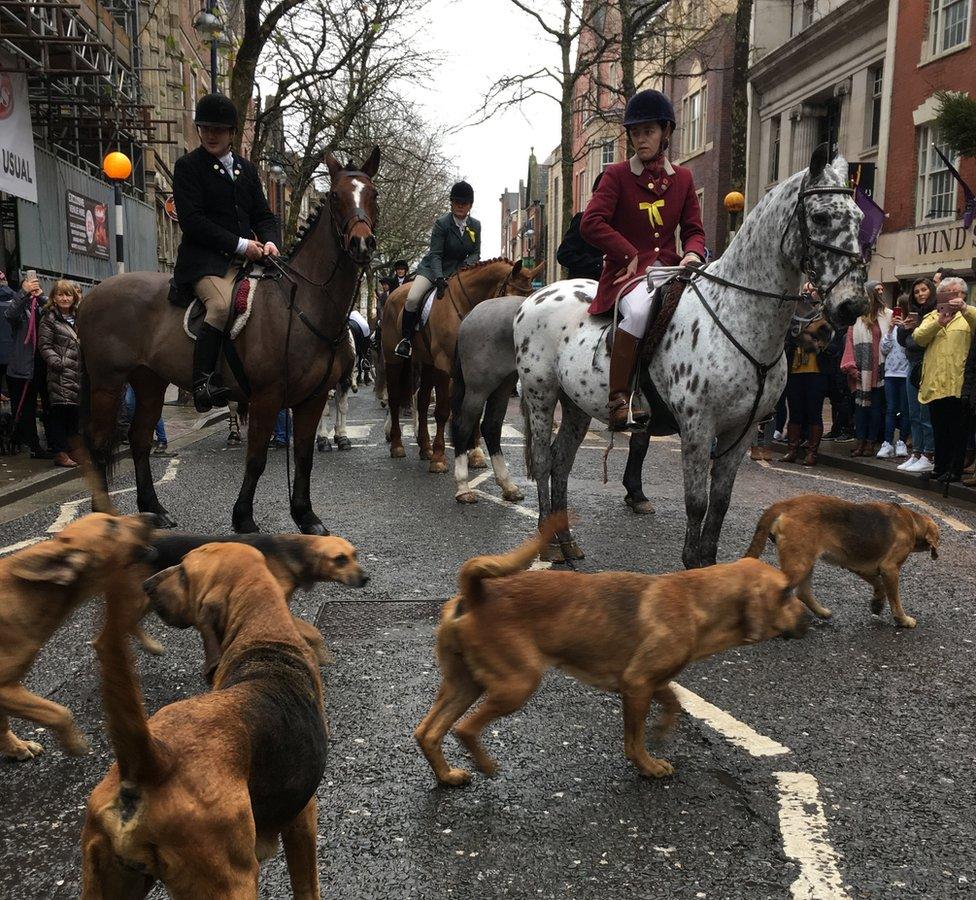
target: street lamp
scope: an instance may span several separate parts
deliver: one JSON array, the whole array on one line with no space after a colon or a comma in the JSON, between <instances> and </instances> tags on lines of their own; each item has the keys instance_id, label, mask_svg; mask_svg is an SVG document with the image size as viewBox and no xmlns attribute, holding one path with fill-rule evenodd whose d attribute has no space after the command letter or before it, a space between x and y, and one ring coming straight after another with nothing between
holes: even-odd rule
<instances>
[{"instance_id":1,"label":"street lamp","mask_svg":"<svg viewBox=\"0 0 976 900\"><path fill-rule=\"evenodd\" d=\"M122 151L114 151L107 154L103 160L102 169L106 177L113 183L115 212L117 271L117 275L125 272L124 255L124 225L121 183L129 177L132 171L132 162Z\"/></svg>"},{"instance_id":2,"label":"street lamp","mask_svg":"<svg viewBox=\"0 0 976 900\"><path fill-rule=\"evenodd\" d=\"M724 205L729 217L729 226L727 244L737 230L738 215L743 211L745 203L744 195L738 191L731 191L724 197Z\"/></svg>"},{"instance_id":3,"label":"street lamp","mask_svg":"<svg viewBox=\"0 0 976 900\"><path fill-rule=\"evenodd\" d=\"M217 52L218 44L221 39L226 40L223 34L223 26L215 12L216 6L216 0L207 0L206 7L199 12L194 19L193 26L201 40L210 43L210 71L211 93L217 93Z\"/></svg>"}]
</instances>

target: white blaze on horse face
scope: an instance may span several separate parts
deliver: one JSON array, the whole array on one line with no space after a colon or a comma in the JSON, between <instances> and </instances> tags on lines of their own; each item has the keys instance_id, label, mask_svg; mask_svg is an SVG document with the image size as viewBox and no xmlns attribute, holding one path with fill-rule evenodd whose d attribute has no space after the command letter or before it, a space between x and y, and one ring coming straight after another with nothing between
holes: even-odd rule
<instances>
[{"instance_id":1,"label":"white blaze on horse face","mask_svg":"<svg viewBox=\"0 0 976 900\"><path fill-rule=\"evenodd\" d=\"M355 208L360 208L362 205L361 199L365 184L362 180L355 178L351 179L353 186L353 200Z\"/></svg>"}]
</instances>

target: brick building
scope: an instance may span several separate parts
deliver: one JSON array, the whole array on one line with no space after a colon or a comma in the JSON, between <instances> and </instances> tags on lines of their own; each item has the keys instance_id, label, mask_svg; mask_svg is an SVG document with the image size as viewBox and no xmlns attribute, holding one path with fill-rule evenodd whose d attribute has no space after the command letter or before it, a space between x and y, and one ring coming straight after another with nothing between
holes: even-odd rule
<instances>
[{"instance_id":1,"label":"brick building","mask_svg":"<svg viewBox=\"0 0 976 900\"><path fill-rule=\"evenodd\" d=\"M963 196L960 188L930 146L941 143L935 122L938 91L958 91L976 96L976 18L973 0L929 0L925 3L892 0L891 24L892 68L895 86L887 143L884 203L888 216L872 266L872 275L886 281L929 275L940 266L952 267L972 282L976 276L976 227L967 232L962 227ZM969 185L976 185L976 159L957 160L960 172Z\"/></svg>"}]
</instances>

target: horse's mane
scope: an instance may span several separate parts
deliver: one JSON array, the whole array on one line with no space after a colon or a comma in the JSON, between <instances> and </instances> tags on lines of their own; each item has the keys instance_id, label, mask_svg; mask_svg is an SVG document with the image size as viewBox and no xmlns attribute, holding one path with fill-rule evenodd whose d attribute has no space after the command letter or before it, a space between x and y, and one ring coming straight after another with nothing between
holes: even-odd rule
<instances>
[{"instance_id":1,"label":"horse's mane","mask_svg":"<svg viewBox=\"0 0 976 900\"><path fill-rule=\"evenodd\" d=\"M466 266L463 266L458 269L458 272L465 272L479 269L489 265L501 262L514 266L516 262L506 257L500 256L493 258L479 261Z\"/></svg>"},{"instance_id":2,"label":"horse's mane","mask_svg":"<svg viewBox=\"0 0 976 900\"><path fill-rule=\"evenodd\" d=\"M306 221L296 232L295 237L289 246L283 251L283 255L287 257L292 256L299 248L317 223L327 205L327 199L323 199L314 208Z\"/></svg>"}]
</instances>

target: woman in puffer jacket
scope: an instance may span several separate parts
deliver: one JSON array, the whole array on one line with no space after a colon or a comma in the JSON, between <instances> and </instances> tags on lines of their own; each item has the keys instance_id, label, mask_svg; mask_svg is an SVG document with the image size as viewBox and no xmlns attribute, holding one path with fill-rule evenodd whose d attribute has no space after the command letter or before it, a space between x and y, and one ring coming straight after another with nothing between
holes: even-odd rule
<instances>
[{"instance_id":1,"label":"woman in puffer jacket","mask_svg":"<svg viewBox=\"0 0 976 900\"><path fill-rule=\"evenodd\" d=\"M69 453L70 443L78 434L80 381L80 348L75 326L75 315L82 298L80 289L72 281L60 280L55 284L43 313L38 334L38 350L47 367L47 383L50 399L49 431L48 442L51 450L55 451L54 466L70 468L78 465Z\"/></svg>"},{"instance_id":2,"label":"woman in puffer jacket","mask_svg":"<svg viewBox=\"0 0 976 900\"><path fill-rule=\"evenodd\" d=\"M903 347L896 341L896 325L910 312L908 294L899 297L893 312L893 317L888 330L881 339L880 350L884 358L885 422L884 441L876 456L881 459L904 458L909 456L905 440L910 434L910 416L906 385L910 367ZM899 428L899 439L896 444L894 436L897 417Z\"/></svg>"}]
</instances>

